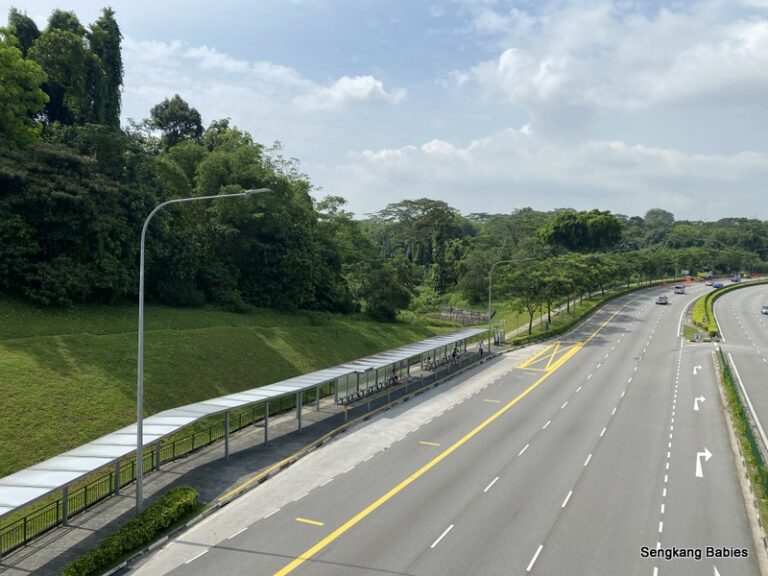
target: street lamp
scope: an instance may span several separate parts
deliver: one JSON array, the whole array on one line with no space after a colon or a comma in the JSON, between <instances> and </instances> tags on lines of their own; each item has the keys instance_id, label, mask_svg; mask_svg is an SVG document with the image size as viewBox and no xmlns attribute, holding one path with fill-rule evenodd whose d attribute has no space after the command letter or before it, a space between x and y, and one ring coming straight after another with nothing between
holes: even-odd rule
<instances>
[{"instance_id":1,"label":"street lamp","mask_svg":"<svg viewBox=\"0 0 768 576\"><path fill-rule=\"evenodd\" d=\"M522 258L503 260L498 261L492 265L489 274L488 299L488 320L489 324L488 337L488 352L491 353L491 332L492 328L491 317L492 288L492 276L494 268L500 264L534 260L537 258L529 257Z\"/></svg>"},{"instance_id":2,"label":"street lamp","mask_svg":"<svg viewBox=\"0 0 768 576\"><path fill-rule=\"evenodd\" d=\"M213 200L222 198L247 196L272 191L268 188L260 188L258 189L251 189L238 193L192 197L168 200L156 206L147 217L143 225L141 234L140 251L139 306L138 331L137 392L137 426L136 449L136 512L141 514L143 506L143 372L144 292L144 259L146 232L151 218L162 208L171 204L205 200Z\"/></svg>"}]
</instances>

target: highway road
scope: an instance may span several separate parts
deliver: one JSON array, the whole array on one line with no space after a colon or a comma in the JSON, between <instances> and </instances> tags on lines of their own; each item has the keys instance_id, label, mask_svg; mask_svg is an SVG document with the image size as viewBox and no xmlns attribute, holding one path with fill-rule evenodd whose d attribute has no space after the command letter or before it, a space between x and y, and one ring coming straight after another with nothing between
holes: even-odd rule
<instances>
[{"instance_id":1,"label":"highway road","mask_svg":"<svg viewBox=\"0 0 768 576\"><path fill-rule=\"evenodd\" d=\"M753 407L763 435L768 424L768 315L761 314L762 305L768 305L768 285L750 286L725 294L715 302L715 314L723 336L722 349L729 357ZM768 439L764 439L764 443L768 446Z\"/></svg>"},{"instance_id":2,"label":"highway road","mask_svg":"<svg viewBox=\"0 0 768 576\"><path fill-rule=\"evenodd\" d=\"M711 344L684 344L679 336L682 309L705 289L695 285L684 295L673 295L670 288L651 289L615 300L561 341L525 348L499 357L350 431L163 546L132 569L135 575L187 574L310 575L643 575L759 575L758 563L714 378ZM655 305L655 296L668 293L670 305Z\"/></svg>"}]
</instances>

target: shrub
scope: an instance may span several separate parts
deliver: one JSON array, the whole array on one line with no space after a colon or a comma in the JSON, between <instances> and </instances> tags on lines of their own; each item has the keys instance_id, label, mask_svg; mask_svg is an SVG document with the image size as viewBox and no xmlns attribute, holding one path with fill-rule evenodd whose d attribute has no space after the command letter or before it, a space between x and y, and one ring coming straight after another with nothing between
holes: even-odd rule
<instances>
[{"instance_id":1,"label":"shrub","mask_svg":"<svg viewBox=\"0 0 768 576\"><path fill-rule=\"evenodd\" d=\"M172 489L148 507L145 511L131 519L116 532L105 539L99 545L70 563L61 574L65 576L88 576L100 574L123 558L147 545L182 518L197 508L199 504L199 493L191 486L179 486Z\"/></svg>"}]
</instances>

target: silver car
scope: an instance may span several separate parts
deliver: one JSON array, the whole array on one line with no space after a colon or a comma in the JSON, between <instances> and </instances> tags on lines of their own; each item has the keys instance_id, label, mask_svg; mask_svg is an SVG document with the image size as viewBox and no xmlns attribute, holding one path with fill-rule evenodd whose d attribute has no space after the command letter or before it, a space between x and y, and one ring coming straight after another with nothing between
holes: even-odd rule
<instances>
[{"instance_id":1,"label":"silver car","mask_svg":"<svg viewBox=\"0 0 768 576\"><path fill-rule=\"evenodd\" d=\"M768 305L763 305L761 309L761 313L763 314L768 315Z\"/></svg>"}]
</instances>

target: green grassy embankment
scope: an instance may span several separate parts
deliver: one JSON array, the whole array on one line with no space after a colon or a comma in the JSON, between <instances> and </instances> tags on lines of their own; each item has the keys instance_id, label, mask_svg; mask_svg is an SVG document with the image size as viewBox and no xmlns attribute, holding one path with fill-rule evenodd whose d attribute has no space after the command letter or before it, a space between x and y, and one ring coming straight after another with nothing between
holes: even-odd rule
<instances>
[{"instance_id":1,"label":"green grassy embankment","mask_svg":"<svg viewBox=\"0 0 768 576\"><path fill-rule=\"evenodd\" d=\"M8 299L0 300L0 477L75 447L135 421L137 322L136 305L80 306L63 310L40 309L30 304ZM208 309L187 309L147 306L145 313L145 413L149 415L168 408L263 385L416 341L453 328L444 323L410 320L389 325L359 318L311 312L282 313L266 309L240 314Z\"/></svg>"}]
</instances>

